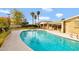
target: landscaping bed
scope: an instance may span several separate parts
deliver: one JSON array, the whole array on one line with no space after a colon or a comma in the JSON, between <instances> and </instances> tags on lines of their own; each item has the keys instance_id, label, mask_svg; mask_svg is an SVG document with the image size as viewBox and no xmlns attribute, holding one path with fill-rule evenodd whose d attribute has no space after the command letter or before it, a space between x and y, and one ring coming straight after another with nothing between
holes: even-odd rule
<instances>
[{"instance_id":1,"label":"landscaping bed","mask_svg":"<svg viewBox=\"0 0 79 59\"><path fill-rule=\"evenodd\" d=\"M0 48L1 46L5 40L8 35L9 35L10 31L9 30L5 32L2 32L0 35Z\"/></svg>"}]
</instances>

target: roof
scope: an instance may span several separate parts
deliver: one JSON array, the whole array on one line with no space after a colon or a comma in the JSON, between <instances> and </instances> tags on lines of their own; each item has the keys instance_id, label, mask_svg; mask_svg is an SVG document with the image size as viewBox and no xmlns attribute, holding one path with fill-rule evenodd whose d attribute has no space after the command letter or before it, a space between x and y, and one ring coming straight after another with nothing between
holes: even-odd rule
<instances>
[{"instance_id":1,"label":"roof","mask_svg":"<svg viewBox=\"0 0 79 59\"><path fill-rule=\"evenodd\" d=\"M75 15L77 16L73 16L68 18L64 20L61 21L68 21L72 20L76 18L79 18L79 15Z\"/></svg>"},{"instance_id":2,"label":"roof","mask_svg":"<svg viewBox=\"0 0 79 59\"><path fill-rule=\"evenodd\" d=\"M42 21L38 23L42 24L46 23L55 24L61 24L61 22L65 21L69 21L75 19L75 18L79 18L79 15L75 15L77 16L73 16L68 18L64 20L54 21Z\"/></svg>"},{"instance_id":3,"label":"roof","mask_svg":"<svg viewBox=\"0 0 79 59\"><path fill-rule=\"evenodd\" d=\"M42 24L50 22L54 22L52 21L41 21L38 23Z\"/></svg>"},{"instance_id":4,"label":"roof","mask_svg":"<svg viewBox=\"0 0 79 59\"><path fill-rule=\"evenodd\" d=\"M61 24L61 21L41 21L40 24L48 24L46 23L53 24Z\"/></svg>"}]
</instances>

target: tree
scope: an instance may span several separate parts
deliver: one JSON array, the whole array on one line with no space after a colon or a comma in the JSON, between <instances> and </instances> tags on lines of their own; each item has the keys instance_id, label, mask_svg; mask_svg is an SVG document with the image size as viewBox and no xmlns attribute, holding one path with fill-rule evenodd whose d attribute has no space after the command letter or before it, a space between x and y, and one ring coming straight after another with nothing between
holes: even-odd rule
<instances>
[{"instance_id":1,"label":"tree","mask_svg":"<svg viewBox=\"0 0 79 59\"><path fill-rule=\"evenodd\" d=\"M32 20L32 24L34 24L35 13L33 12L31 12Z\"/></svg>"},{"instance_id":2,"label":"tree","mask_svg":"<svg viewBox=\"0 0 79 59\"><path fill-rule=\"evenodd\" d=\"M9 26L10 28L11 23L10 14L6 14L9 16L7 17Z\"/></svg>"},{"instance_id":3,"label":"tree","mask_svg":"<svg viewBox=\"0 0 79 59\"><path fill-rule=\"evenodd\" d=\"M16 20L16 23L14 24L21 24L22 22L22 18L23 20L24 16L22 12L15 9L13 9L11 13L11 15L12 19Z\"/></svg>"},{"instance_id":4,"label":"tree","mask_svg":"<svg viewBox=\"0 0 79 59\"><path fill-rule=\"evenodd\" d=\"M28 26L26 25L30 23L27 22L22 22L21 26L22 24L22 27Z\"/></svg>"},{"instance_id":5,"label":"tree","mask_svg":"<svg viewBox=\"0 0 79 59\"><path fill-rule=\"evenodd\" d=\"M0 27L2 27L9 26L8 19L9 18L4 17L0 17Z\"/></svg>"},{"instance_id":6,"label":"tree","mask_svg":"<svg viewBox=\"0 0 79 59\"><path fill-rule=\"evenodd\" d=\"M40 11L37 11L38 23L38 28L39 26L39 19Z\"/></svg>"},{"instance_id":7,"label":"tree","mask_svg":"<svg viewBox=\"0 0 79 59\"><path fill-rule=\"evenodd\" d=\"M39 24L39 19L40 11L37 11L38 22Z\"/></svg>"},{"instance_id":8,"label":"tree","mask_svg":"<svg viewBox=\"0 0 79 59\"><path fill-rule=\"evenodd\" d=\"M63 20L65 20L65 18L60 19Z\"/></svg>"},{"instance_id":9,"label":"tree","mask_svg":"<svg viewBox=\"0 0 79 59\"><path fill-rule=\"evenodd\" d=\"M35 23L36 24L37 15L34 15Z\"/></svg>"},{"instance_id":10,"label":"tree","mask_svg":"<svg viewBox=\"0 0 79 59\"><path fill-rule=\"evenodd\" d=\"M39 23L39 19L40 11L37 11L37 13L33 12L31 12L32 20L33 25L35 23L36 25L36 21L38 17L38 21Z\"/></svg>"},{"instance_id":11,"label":"tree","mask_svg":"<svg viewBox=\"0 0 79 59\"><path fill-rule=\"evenodd\" d=\"M8 18L4 17L0 17L0 30L5 31L7 31L9 28Z\"/></svg>"}]
</instances>

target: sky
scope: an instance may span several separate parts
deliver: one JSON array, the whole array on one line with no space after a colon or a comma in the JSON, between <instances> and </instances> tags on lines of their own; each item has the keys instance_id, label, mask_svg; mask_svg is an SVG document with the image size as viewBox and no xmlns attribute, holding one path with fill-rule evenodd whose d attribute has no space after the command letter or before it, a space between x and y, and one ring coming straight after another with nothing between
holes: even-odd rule
<instances>
[{"instance_id":1,"label":"sky","mask_svg":"<svg viewBox=\"0 0 79 59\"><path fill-rule=\"evenodd\" d=\"M63 18L68 18L74 16L79 15L79 8L15 8L18 10L22 12L23 12L23 13L25 17L29 23L32 23L32 18L30 14L31 12L35 12L40 11L40 18L39 16L40 21L57 21L62 19ZM3 15L4 17L9 15L6 14L9 14L11 12L12 8L0 8L0 14L1 18Z\"/></svg>"}]
</instances>

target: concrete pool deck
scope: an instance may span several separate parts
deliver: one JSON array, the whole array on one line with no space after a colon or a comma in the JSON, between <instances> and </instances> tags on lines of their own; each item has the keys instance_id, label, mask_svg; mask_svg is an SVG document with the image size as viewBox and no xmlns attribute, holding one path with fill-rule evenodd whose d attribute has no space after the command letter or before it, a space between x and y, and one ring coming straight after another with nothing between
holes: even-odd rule
<instances>
[{"instance_id":1,"label":"concrete pool deck","mask_svg":"<svg viewBox=\"0 0 79 59\"><path fill-rule=\"evenodd\" d=\"M15 30L17 31L12 31L8 37L6 39L0 49L0 51L31 51L33 50L26 45L25 44L25 43L21 41L20 36L19 36L22 31L23 30Z\"/></svg>"},{"instance_id":2,"label":"concrete pool deck","mask_svg":"<svg viewBox=\"0 0 79 59\"><path fill-rule=\"evenodd\" d=\"M34 51L26 45L23 41L21 40L19 35L20 35L20 33L25 30L17 30L15 31L15 30L10 33L10 35L6 39L4 42L1 48L0 48L0 51ZM62 32L52 31L52 30L39 29L39 30L43 30L48 32L62 37L68 38L72 40L76 40L76 41L79 41L79 39L76 39L75 37L74 38L71 38L69 35L69 34L66 33L61 33ZM38 29L37 29L38 30Z\"/></svg>"}]
</instances>

